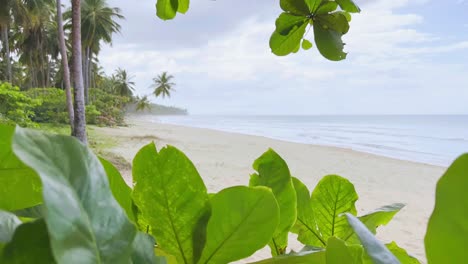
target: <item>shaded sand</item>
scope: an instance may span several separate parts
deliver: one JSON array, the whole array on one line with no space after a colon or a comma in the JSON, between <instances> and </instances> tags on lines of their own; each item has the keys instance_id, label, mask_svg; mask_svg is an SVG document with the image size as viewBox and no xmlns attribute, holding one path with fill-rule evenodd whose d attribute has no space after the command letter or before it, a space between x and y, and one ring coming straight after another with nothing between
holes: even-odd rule
<instances>
[{"instance_id":1,"label":"shaded sand","mask_svg":"<svg viewBox=\"0 0 468 264\"><path fill-rule=\"evenodd\" d=\"M423 241L428 218L433 210L436 181L443 173L445 168L418 163L387 158L340 148L292 143L260 137L214 131L210 130L146 122L140 118L133 118L127 128L95 128L98 132L113 138L119 144L108 151L121 156L130 162L141 147L154 140L159 149L168 143L184 151L198 169L210 192L216 192L227 187L237 185L248 185L249 176L253 171L250 164L270 147L274 149L287 161L292 174L300 179L312 190L321 177L330 174L337 174L347 178L353 183L360 198L357 203L358 214L363 214L384 205L401 202L407 205L388 226L380 228L378 237L387 242L395 241L413 255L425 261ZM251 261L269 257L269 250L263 249L248 259ZM127 182L131 183L131 172L127 171L123 173ZM291 241L292 248L296 250L301 249L296 241Z\"/></svg>"}]
</instances>

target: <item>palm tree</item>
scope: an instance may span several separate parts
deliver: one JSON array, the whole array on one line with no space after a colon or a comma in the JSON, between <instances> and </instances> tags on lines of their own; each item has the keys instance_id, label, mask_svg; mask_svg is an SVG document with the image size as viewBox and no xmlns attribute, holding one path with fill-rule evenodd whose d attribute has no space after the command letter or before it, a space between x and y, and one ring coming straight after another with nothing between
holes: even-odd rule
<instances>
[{"instance_id":1,"label":"palm tree","mask_svg":"<svg viewBox=\"0 0 468 264\"><path fill-rule=\"evenodd\" d=\"M135 89L135 84L132 80L134 76L129 76L126 70L119 68L116 71L115 75L113 75L114 79L114 91L120 95L122 96L126 96L131 98L133 97L133 93Z\"/></svg>"},{"instance_id":2,"label":"palm tree","mask_svg":"<svg viewBox=\"0 0 468 264\"><path fill-rule=\"evenodd\" d=\"M79 59L74 59L73 62L74 88L74 101L75 119L74 130L73 135L79 139L82 143L87 144L86 126L84 93L82 61ZM81 27L81 11L80 0L72 0L72 54L73 58L82 58Z\"/></svg>"},{"instance_id":3,"label":"palm tree","mask_svg":"<svg viewBox=\"0 0 468 264\"><path fill-rule=\"evenodd\" d=\"M73 101L71 93L71 85L69 67L68 63L67 50L64 33L63 24L62 10L61 4L61 0L56 0L56 4L57 12L56 16L57 18L58 36L58 40L62 61L63 78L65 85L67 108L69 116L69 119L72 135L74 130L74 116Z\"/></svg>"},{"instance_id":4,"label":"palm tree","mask_svg":"<svg viewBox=\"0 0 468 264\"><path fill-rule=\"evenodd\" d=\"M138 111L151 110L151 102L149 100L147 95L146 95L141 98L137 97L136 109L137 113Z\"/></svg>"},{"instance_id":5,"label":"palm tree","mask_svg":"<svg viewBox=\"0 0 468 264\"><path fill-rule=\"evenodd\" d=\"M83 39L82 39L84 55L83 60L84 83L85 89L85 98L88 103L88 93L91 81L93 66L92 60L94 55L98 54L100 50L100 42L102 41L108 44L112 44L112 34L120 32L121 26L114 19L124 19L119 8L112 8L108 6L106 0L84 0L81 13L82 15L82 33Z\"/></svg>"},{"instance_id":6,"label":"palm tree","mask_svg":"<svg viewBox=\"0 0 468 264\"><path fill-rule=\"evenodd\" d=\"M3 43L4 49L4 61L6 61L6 66L5 64L6 69L5 74L7 78L7 81L11 83L12 81L11 58L10 58L9 35L9 26L11 18L11 0L0 0L0 6L3 6L0 10L0 33L1 37L0 39Z\"/></svg>"},{"instance_id":7,"label":"palm tree","mask_svg":"<svg viewBox=\"0 0 468 264\"><path fill-rule=\"evenodd\" d=\"M150 86L154 89L153 93L156 97L160 97L164 98L166 97L170 97L171 93L175 91L176 90L172 87L176 84L170 81L175 77L171 75L170 76L167 72L163 72L163 73L159 75L155 78L153 78L153 84Z\"/></svg>"}]
</instances>

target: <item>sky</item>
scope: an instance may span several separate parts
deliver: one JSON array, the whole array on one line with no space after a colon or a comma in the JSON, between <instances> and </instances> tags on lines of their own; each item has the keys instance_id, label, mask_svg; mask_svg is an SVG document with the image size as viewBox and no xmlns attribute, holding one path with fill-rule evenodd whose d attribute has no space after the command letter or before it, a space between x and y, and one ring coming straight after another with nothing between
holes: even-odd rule
<instances>
[{"instance_id":1,"label":"sky","mask_svg":"<svg viewBox=\"0 0 468 264\"><path fill-rule=\"evenodd\" d=\"M280 13L279 0L192 0L189 12L170 21L160 21L155 14L155 0L110 0L108 5L121 8L126 19L121 21L122 31L114 36L113 45L103 47L99 59L108 74L118 67L126 69L134 78L137 95L150 95L152 79L165 70L175 76L176 90L170 99L152 98L153 102L185 108L192 114L227 114L232 115L255 114L265 115L382 114L468 114L468 5L468 0L354 0L363 11L353 16L349 33L344 38L348 57L345 61L331 62L321 57L315 48L285 57L278 57L271 53L268 43L277 17ZM312 30L307 37L313 39Z\"/></svg>"}]
</instances>

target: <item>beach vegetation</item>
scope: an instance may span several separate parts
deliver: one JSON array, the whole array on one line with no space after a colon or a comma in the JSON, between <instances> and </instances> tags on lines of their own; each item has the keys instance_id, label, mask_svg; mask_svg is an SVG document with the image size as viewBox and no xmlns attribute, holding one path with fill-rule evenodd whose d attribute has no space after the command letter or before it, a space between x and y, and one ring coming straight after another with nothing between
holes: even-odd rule
<instances>
[{"instance_id":1,"label":"beach vegetation","mask_svg":"<svg viewBox=\"0 0 468 264\"><path fill-rule=\"evenodd\" d=\"M174 76L167 73L168 72L163 72L163 73L154 78L153 79L152 89L153 87L153 93L156 98L160 97L164 98L168 97L168 99L171 95L171 93L175 91L175 87L174 89L175 83L171 81L174 79Z\"/></svg>"},{"instance_id":2,"label":"beach vegetation","mask_svg":"<svg viewBox=\"0 0 468 264\"><path fill-rule=\"evenodd\" d=\"M44 263L163 263L227 263L248 257L265 246L270 246L272 257L256 263L420 263L394 242L384 244L374 237L379 227L387 224L403 208L403 204L387 205L358 217L355 204L358 196L352 183L339 175L329 175L322 178L312 191L290 172L286 162L273 150L268 150L252 164L254 172L245 186L233 186L215 193L210 193L194 165L186 155L175 147L167 146L158 151L153 143L144 146L133 160L133 188L126 185L118 170L109 162L96 156L85 146L72 137L41 132L31 129L0 125L0 184L7 187L0 189L0 259L2 263L23 263L32 261ZM468 155L464 155L453 163L437 184L436 205L428 225L425 243L428 263L458 263L468 257L464 247L468 242L466 190L468 186ZM305 247L298 252L291 251L288 246L288 233L295 233Z\"/></svg>"}]
</instances>

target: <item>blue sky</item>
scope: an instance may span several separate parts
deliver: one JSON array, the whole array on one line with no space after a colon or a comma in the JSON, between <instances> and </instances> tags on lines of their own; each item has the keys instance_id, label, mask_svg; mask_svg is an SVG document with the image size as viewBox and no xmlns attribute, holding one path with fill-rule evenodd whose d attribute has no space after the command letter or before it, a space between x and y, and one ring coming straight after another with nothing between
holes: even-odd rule
<instances>
[{"instance_id":1,"label":"blue sky","mask_svg":"<svg viewBox=\"0 0 468 264\"><path fill-rule=\"evenodd\" d=\"M169 100L153 99L160 103L184 107L194 114L468 114L468 9L468 0L435 1L431 0L356 0L363 11L353 17L350 31L345 38L348 60L340 62L329 62L322 58L314 49L285 57L277 57L272 54L268 46L269 37L274 29L274 22L280 11L278 1L217 0L192 0L190 12L179 16L173 21L162 22L155 17L154 0L141 0L135 1L111 0L110 4L121 8L127 20L121 22L123 29L121 34L116 35L113 46L104 48L100 57L101 62L109 73L118 66L127 69L135 78L138 95L150 94L151 79L163 71L168 71L176 77L177 91Z\"/></svg>"}]
</instances>

